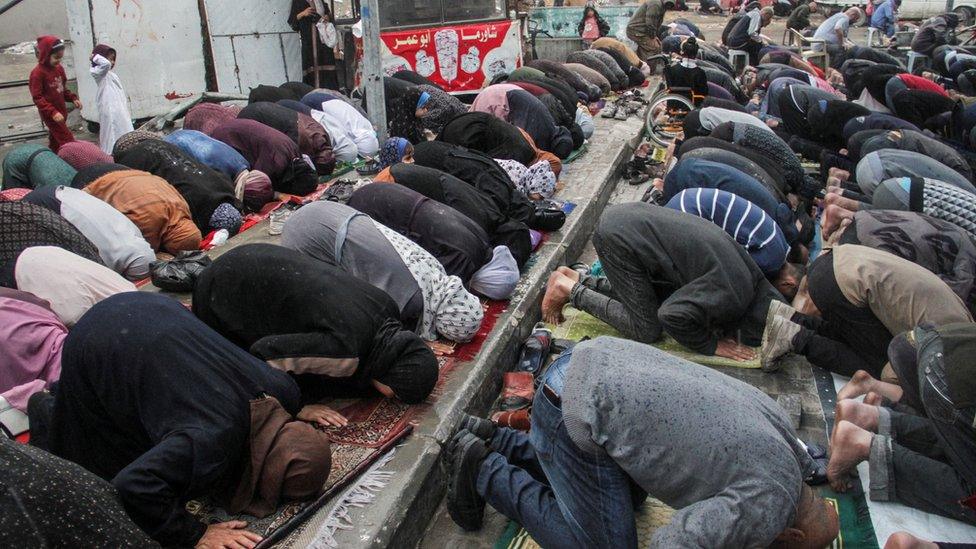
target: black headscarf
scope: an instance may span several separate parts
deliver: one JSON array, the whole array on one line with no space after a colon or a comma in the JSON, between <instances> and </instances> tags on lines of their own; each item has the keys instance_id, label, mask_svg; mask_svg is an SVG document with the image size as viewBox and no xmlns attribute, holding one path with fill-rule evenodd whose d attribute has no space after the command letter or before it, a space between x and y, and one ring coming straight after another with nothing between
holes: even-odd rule
<instances>
[{"instance_id":1,"label":"black headscarf","mask_svg":"<svg viewBox=\"0 0 976 549\"><path fill-rule=\"evenodd\" d=\"M279 100L277 104L303 114L311 115L312 109L311 107L297 100L289 99Z\"/></svg>"},{"instance_id":2,"label":"black headscarf","mask_svg":"<svg viewBox=\"0 0 976 549\"><path fill-rule=\"evenodd\" d=\"M475 222L451 207L432 200L413 190L401 185L379 184L375 183L359 188L350 199L347 205L368 215L379 222L411 239L438 259L448 274L460 277L466 284L475 273L491 260L493 251L487 233Z\"/></svg>"},{"instance_id":3,"label":"black headscarf","mask_svg":"<svg viewBox=\"0 0 976 549\"><path fill-rule=\"evenodd\" d=\"M392 166L390 171L396 183L403 185L431 199L451 207L478 223L489 235L493 246L502 245L507 246L520 267L524 265L531 253L531 241L528 227L523 223L510 220L497 206L491 198L458 178L436 169L415 164L399 163Z\"/></svg>"},{"instance_id":4,"label":"black headscarf","mask_svg":"<svg viewBox=\"0 0 976 549\"><path fill-rule=\"evenodd\" d=\"M276 102L283 99L300 99L302 96L296 96L292 91L274 86L262 85L258 85L250 90L248 97L248 103L263 102Z\"/></svg>"},{"instance_id":5,"label":"black headscarf","mask_svg":"<svg viewBox=\"0 0 976 549\"><path fill-rule=\"evenodd\" d=\"M71 187L81 189L103 176L114 171L119 171L132 169L127 166L115 163L100 163L88 166L78 171L71 182Z\"/></svg>"},{"instance_id":6,"label":"black headscarf","mask_svg":"<svg viewBox=\"0 0 976 549\"><path fill-rule=\"evenodd\" d=\"M297 125L297 111L275 103L260 101L262 102L253 102L242 109L236 118L254 120L273 128L286 135L298 144L299 139Z\"/></svg>"},{"instance_id":7,"label":"black headscarf","mask_svg":"<svg viewBox=\"0 0 976 549\"><path fill-rule=\"evenodd\" d=\"M417 105L423 92L418 86L397 78L383 77L387 118L387 124L390 136L402 137L415 144L424 139L424 134L420 119L416 115Z\"/></svg>"},{"instance_id":8,"label":"black headscarf","mask_svg":"<svg viewBox=\"0 0 976 549\"><path fill-rule=\"evenodd\" d=\"M492 158L515 160L526 165L531 165L536 156L536 152L530 143L526 140L517 127L487 113L477 112L470 112L457 117L447 124L436 140L442 141L484 153Z\"/></svg>"},{"instance_id":9,"label":"black headscarf","mask_svg":"<svg viewBox=\"0 0 976 549\"><path fill-rule=\"evenodd\" d=\"M493 200L497 208L513 220L528 224L532 219L535 207L515 186L503 168L496 163L493 158L478 151L439 141L425 141L414 147L414 160L417 165L433 168L448 173L469 184Z\"/></svg>"},{"instance_id":10,"label":"black headscarf","mask_svg":"<svg viewBox=\"0 0 976 549\"><path fill-rule=\"evenodd\" d=\"M304 82L290 81L292 82L287 82L279 86L279 88L293 95L296 100L300 99L307 94L314 91L314 87Z\"/></svg>"},{"instance_id":11,"label":"black headscarf","mask_svg":"<svg viewBox=\"0 0 976 549\"><path fill-rule=\"evenodd\" d=\"M237 204L234 183L224 174L213 170L205 165L198 162L173 144L160 140L146 140L124 151L116 160L120 163L134 169L145 171L164 179L179 191L189 206L193 223L204 231L211 226L211 217L218 206L224 203Z\"/></svg>"},{"instance_id":12,"label":"black headscarf","mask_svg":"<svg viewBox=\"0 0 976 549\"><path fill-rule=\"evenodd\" d=\"M201 276L194 290L193 311L196 316L232 342L278 368L293 367L305 400L313 400L344 386L359 392L371 392L371 379L389 385L400 399L409 403L418 403L428 396L437 380L438 364L432 352L419 336L402 328L396 303L383 291L332 266L308 257L297 251L269 244L248 244L229 251L216 260Z\"/></svg>"}]
</instances>

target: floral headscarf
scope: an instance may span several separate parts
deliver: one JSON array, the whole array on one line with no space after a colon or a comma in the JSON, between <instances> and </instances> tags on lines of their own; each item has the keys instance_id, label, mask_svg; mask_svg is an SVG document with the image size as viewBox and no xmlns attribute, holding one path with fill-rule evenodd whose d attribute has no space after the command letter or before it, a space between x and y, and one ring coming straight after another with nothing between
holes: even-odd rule
<instances>
[{"instance_id":1,"label":"floral headscarf","mask_svg":"<svg viewBox=\"0 0 976 549\"><path fill-rule=\"evenodd\" d=\"M381 168L385 168L400 162L404 157L408 149L411 145L409 141L401 137L391 137L386 140L380 152L379 159Z\"/></svg>"}]
</instances>

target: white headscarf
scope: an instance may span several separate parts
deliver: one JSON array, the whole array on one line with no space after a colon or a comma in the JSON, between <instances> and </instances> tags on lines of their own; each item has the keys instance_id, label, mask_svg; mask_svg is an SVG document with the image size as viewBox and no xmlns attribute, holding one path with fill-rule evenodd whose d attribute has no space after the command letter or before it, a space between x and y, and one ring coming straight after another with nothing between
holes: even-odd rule
<instances>
[{"instance_id":1,"label":"white headscarf","mask_svg":"<svg viewBox=\"0 0 976 549\"><path fill-rule=\"evenodd\" d=\"M115 294L137 290L134 284L108 268L58 247L50 246L29 247L18 256L15 268L15 277L17 289L31 293L49 302L52 309L66 326L70 328L93 306L100 301Z\"/></svg>"},{"instance_id":2,"label":"white headscarf","mask_svg":"<svg viewBox=\"0 0 976 549\"><path fill-rule=\"evenodd\" d=\"M472 290L492 300L505 300L512 296L520 277L517 264L509 249L505 246L496 246L493 251L493 257L488 263L472 275L469 285Z\"/></svg>"}]
</instances>

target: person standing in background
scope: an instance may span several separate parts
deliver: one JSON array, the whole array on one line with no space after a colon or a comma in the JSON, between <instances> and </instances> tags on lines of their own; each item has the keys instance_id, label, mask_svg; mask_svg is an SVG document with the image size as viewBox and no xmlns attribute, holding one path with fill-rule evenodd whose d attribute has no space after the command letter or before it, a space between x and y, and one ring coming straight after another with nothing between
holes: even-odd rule
<instances>
[{"instance_id":1,"label":"person standing in background","mask_svg":"<svg viewBox=\"0 0 976 549\"><path fill-rule=\"evenodd\" d=\"M119 137L133 130L127 95L118 76L113 70L117 59L117 53L115 49L103 44L97 44L92 52L90 72L96 83L97 87L95 102L98 108L99 118L99 145L104 152L111 155L116 141Z\"/></svg>"},{"instance_id":2,"label":"person standing in background","mask_svg":"<svg viewBox=\"0 0 976 549\"><path fill-rule=\"evenodd\" d=\"M327 25L332 21L332 15L327 4L322 0L292 0L288 23L291 28L300 34L302 49L302 56L303 82L317 88L338 89L338 84L336 74L335 55L330 46L326 46Z\"/></svg>"},{"instance_id":3,"label":"person standing in background","mask_svg":"<svg viewBox=\"0 0 976 549\"><path fill-rule=\"evenodd\" d=\"M640 5L628 23L626 29L626 36L637 44L637 53L641 60L645 61L652 56L661 53L661 40L656 36L663 23L665 12L675 8L675 3L670 0L648 0ZM657 61L648 62L651 74L656 73Z\"/></svg>"},{"instance_id":4,"label":"person standing in background","mask_svg":"<svg viewBox=\"0 0 976 549\"><path fill-rule=\"evenodd\" d=\"M82 105L77 95L67 88L67 79L65 71L61 64L65 48L65 42L56 36L45 35L37 38L36 49L38 64L31 72L29 79L29 88L34 102L37 107L43 122L49 131L49 148L56 153L63 144L75 140L73 134L66 123L68 101L72 101L76 108L81 109Z\"/></svg>"},{"instance_id":5,"label":"person standing in background","mask_svg":"<svg viewBox=\"0 0 976 549\"><path fill-rule=\"evenodd\" d=\"M587 45L600 38L609 34L610 30L610 26L599 14L593 6L587 6L584 10L583 16L578 26L578 33Z\"/></svg>"}]
</instances>

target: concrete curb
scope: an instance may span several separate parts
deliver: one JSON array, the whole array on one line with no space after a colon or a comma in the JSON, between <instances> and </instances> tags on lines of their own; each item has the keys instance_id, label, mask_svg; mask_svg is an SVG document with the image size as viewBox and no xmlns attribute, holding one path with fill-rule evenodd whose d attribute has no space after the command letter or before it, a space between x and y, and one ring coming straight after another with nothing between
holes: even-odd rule
<instances>
[{"instance_id":1,"label":"concrete curb","mask_svg":"<svg viewBox=\"0 0 976 549\"><path fill-rule=\"evenodd\" d=\"M397 448L395 456L385 469L397 472L372 504L349 513L353 528L337 532L336 539L340 547L414 547L422 537L446 490L446 475L439 463L442 446L455 427L462 412L485 413L496 398L501 386L501 374L515 363L520 345L540 318L539 306L549 274L558 266L574 261L581 253L611 195L619 176L619 168L631 154L638 141L642 126L642 120L617 121L596 119L596 132L586 155L567 167L564 177L566 189L557 197L577 204L561 231L551 234L549 240L540 248L534 265L520 283L512 300L514 306L502 314L480 353L473 361L460 365L443 387L443 393L422 417L412 435ZM330 506L326 505L323 511L305 526L306 531L316 531Z\"/></svg>"}]
</instances>

